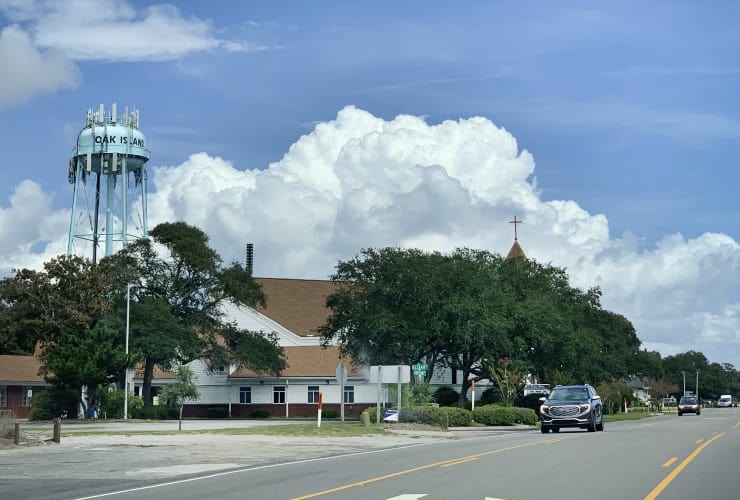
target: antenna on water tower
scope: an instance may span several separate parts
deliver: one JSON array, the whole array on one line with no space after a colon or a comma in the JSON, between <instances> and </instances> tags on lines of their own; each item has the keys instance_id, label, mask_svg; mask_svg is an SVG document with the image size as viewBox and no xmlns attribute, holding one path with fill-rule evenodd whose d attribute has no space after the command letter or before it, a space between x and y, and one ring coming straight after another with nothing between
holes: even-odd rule
<instances>
[{"instance_id":1,"label":"antenna on water tower","mask_svg":"<svg viewBox=\"0 0 740 500\"><path fill-rule=\"evenodd\" d=\"M100 104L97 112L91 108L86 113L85 126L78 135L77 142L69 162L68 179L73 188L72 212L69 231L67 254L72 255L77 239L90 243L93 262L97 262L100 239L105 240L105 257L114 253L114 244L122 248L126 246L129 239L147 237L146 163L150 156L144 135L139 129L139 110L129 111L127 106L122 116L117 116L117 108L114 102L110 113L106 118L104 105ZM101 199L104 204L105 217L101 218L100 209ZM78 213L78 204L82 197L86 203ZM87 183L94 178L94 190ZM136 200L138 187L140 190L140 200Z\"/></svg>"}]
</instances>

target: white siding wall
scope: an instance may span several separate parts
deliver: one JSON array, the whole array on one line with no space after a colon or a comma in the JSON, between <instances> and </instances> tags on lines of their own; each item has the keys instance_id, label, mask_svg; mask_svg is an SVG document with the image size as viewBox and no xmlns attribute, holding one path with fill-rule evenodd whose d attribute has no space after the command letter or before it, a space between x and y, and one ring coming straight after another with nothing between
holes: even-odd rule
<instances>
[{"instance_id":1,"label":"white siding wall","mask_svg":"<svg viewBox=\"0 0 740 500\"><path fill-rule=\"evenodd\" d=\"M327 385L325 379L290 381L286 385L285 381L259 384L258 380L250 381L231 381L231 388L226 387L220 392L216 392L217 387L207 386L198 386L202 396L201 400L192 403L212 404L229 402L229 392L232 404L239 404L239 388L243 386L251 386L251 404L273 404L273 386L285 386L288 404L308 404L308 387L317 385L323 394L323 402L329 404L337 404L341 402L340 386L335 383ZM376 401L377 385L351 380L346 385L354 386L354 403L372 403ZM220 394L223 399L219 401L211 400L206 401L203 396L206 390L211 390L213 395Z\"/></svg>"},{"instance_id":2,"label":"white siding wall","mask_svg":"<svg viewBox=\"0 0 740 500\"><path fill-rule=\"evenodd\" d=\"M198 400L190 402L190 404L223 404L228 403L229 399L228 382L228 368L225 367L223 373L217 370L211 371L205 363L201 360L195 360L187 365L194 371L194 379L198 387L200 397ZM237 393L237 402L238 400L238 391Z\"/></svg>"},{"instance_id":3,"label":"white siding wall","mask_svg":"<svg viewBox=\"0 0 740 500\"><path fill-rule=\"evenodd\" d=\"M266 380L262 379L244 380L228 380L229 367L225 368L223 372L217 371L210 371L204 361L196 360L188 365L193 369L201 398L188 404L239 404L239 389L242 385L251 387L251 404L273 404L273 386L286 386L286 398L289 404L308 404L308 386L318 385L320 390L323 394L323 402L327 404L337 404L341 402L340 386L332 378L330 384L326 384L326 378L312 379L281 380ZM360 404L375 403L377 396L377 385L363 381L350 379L346 385L354 386L354 404ZM449 369L439 369L435 370L432 382L433 390L442 385L451 385L451 373ZM482 393L489 385L476 384L476 399L480 398ZM460 390L460 384L455 384L455 389ZM467 397L471 396L469 388ZM258 382L264 380L263 385Z\"/></svg>"}]
</instances>

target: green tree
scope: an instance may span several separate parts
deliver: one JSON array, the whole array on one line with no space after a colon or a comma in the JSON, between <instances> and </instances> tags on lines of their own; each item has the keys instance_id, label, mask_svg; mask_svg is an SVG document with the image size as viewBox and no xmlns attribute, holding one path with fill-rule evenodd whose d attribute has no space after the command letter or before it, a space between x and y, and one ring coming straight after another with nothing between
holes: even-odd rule
<instances>
[{"instance_id":1,"label":"green tree","mask_svg":"<svg viewBox=\"0 0 740 500\"><path fill-rule=\"evenodd\" d=\"M112 303L108 288L110 280L109 267L106 261L96 264L91 261L77 256L60 256L45 263L43 272L24 269L16 271L14 276L0 280L0 354L33 354L37 343L44 347L53 345L62 328L75 328L81 333L87 328L94 326L97 321L110 311Z\"/></svg>"},{"instance_id":2,"label":"green tree","mask_svg":"<svg viewBox=\"0 0 740 500\"><path fill-rule=\"evenodd\" d=\"M95 326L87 329L81 334L73 327L63 326L53 345L46 349L42 356L42 372L47 382L61 389L75 390L83 407L87 411L87 405L82 396L82 387L87 386L89 402L95 402L95 390L99 385L111 383L129 362L121 346L121 334L106 327L101 322Z\"/></svg>"},{"instance_id":3,"label":"green tree","mask_svg":"<svg viewBox=\"0 0 740 500\"><path fill-rule=\"evenodd\" d=\"M685 374L686 388L687 391L693 390L696 371L705 372L709 364L705 354L691 350L685 352L663 358L662 363L666 380L679 386L682 394Z\"/></svg>"},{"instance_id":4,"label":"green tree","mask_svg":"<svg viewBox=\"0 0 740 500\"><path fill-rule=\"evenodd\" d=\"M332 313L318 330L325 346L336 340L343 352L349 355L359 364L411 364L423 362L429 366L425 382L431 379L435 365L441 360L444 343L443 333L448 329L440 307L440 291L444 287L442 269L447 259L438 253L429 253L414 249L383 248L362 250L359 255L348 261L338 263L336 272L331 278L337 285L337 290L327 297L326 304Z\"/></svg>"},{"instance_id":5,"label":"green tree","mask_svg":"<svg viewBox=\"0 0 740 500\"><path fill-rule=\"evenodd\" d=\"M232 363L261 371L268 371L277 375L286 366L282 351L273 336L240 330L226 319L224 308L228 303L249 306L266 303L264 294L249 272L236 262L225 268L218 254L208 246L208 236L199 229L181 222L159 224L150 233L151 239L137 240L111 258L115 286L118 290L119 304L124 302L126 283L134 284L130 328L132 344L144 363L145 370L142 395L146 405L151 404L151 380L154 366L158 364L164 367L185 363L199 357L211 359L217 364ZM120 325L123 308L121 304L118 310L118 320Z\"/></svg>"},{"instance_id":6,"label":"green tree","mask_svg":"<svg viewBox=\"0 0 740 500\"><path fill-rule=\"evenodd\" d=\"M659 352L655 351L640 350L636 354L630 365L632 374L647 378L655 379L659 379L664 376L664 372L662 362L662 358Z\"/></svg>"},{"instance_id":7,"label":"green tree","mask_svg":"<svg viewBox=\"0 0 740 500\"><path fill-rule=\"evenodd\" d=\"M179 416L178 431L181 431L182 423L182 416L184 403L189 400L197 400L200 396L196 385L194 381L194 374L191 368L185 365L178 365L175 372L175 381L171 384L164 386L160 396L166 403L177 407Z\"/></svg>"}]
</instances>

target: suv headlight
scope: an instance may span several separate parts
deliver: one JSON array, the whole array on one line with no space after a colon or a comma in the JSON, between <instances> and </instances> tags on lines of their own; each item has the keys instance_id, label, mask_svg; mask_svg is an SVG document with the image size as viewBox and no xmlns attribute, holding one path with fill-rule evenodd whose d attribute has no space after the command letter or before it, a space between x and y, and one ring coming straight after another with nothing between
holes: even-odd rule
<instances>
[{"instance_id":1,"label":"suv headlight","mask_svg":"<svg viewBox=\"0 0 740 500\"><path fill-rule=\"evenodd\" d=\"M580 404L579 406L581 413L585 412L590 410L590 404L586 404Z\"/></svg>"},{"instance_id":2,"label":"suv headlight","mask_svg":"<svg viewBox=\"0 0 740 500\"><path fill-rule=\"evenodd\" d=\"M540 412L541 414L545 414L547 413L549 409L549 405L544 405L544 404L540 406Z\"/></svg>"}]
</instances>

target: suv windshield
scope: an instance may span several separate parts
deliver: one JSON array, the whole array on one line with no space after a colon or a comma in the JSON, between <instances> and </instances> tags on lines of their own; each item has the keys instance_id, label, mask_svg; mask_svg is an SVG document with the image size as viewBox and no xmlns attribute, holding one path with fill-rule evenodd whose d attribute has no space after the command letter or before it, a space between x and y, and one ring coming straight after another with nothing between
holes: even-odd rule
<instances>
[{"instance_id":1,"label":"suv windshield","mask_svg":"<svg viewBox=\"0 0 740 500\"><path fill-rule=\"evenodd\" d=\"M584 388L555 388L550 395L548 399L553 400L585 400L589 399L588 391Z\"/></svg>"},{"instance_id":2,"label":"suv windshield","mask_svg":"<svg viewBox=\"0 0 740 500\"><path fill-rule=\"evenodd\" d=\"M696 399L692 397L682 397L680 400L680 404L684 405L689 404L696 404Z\"/></svg>"}]
</instances>

